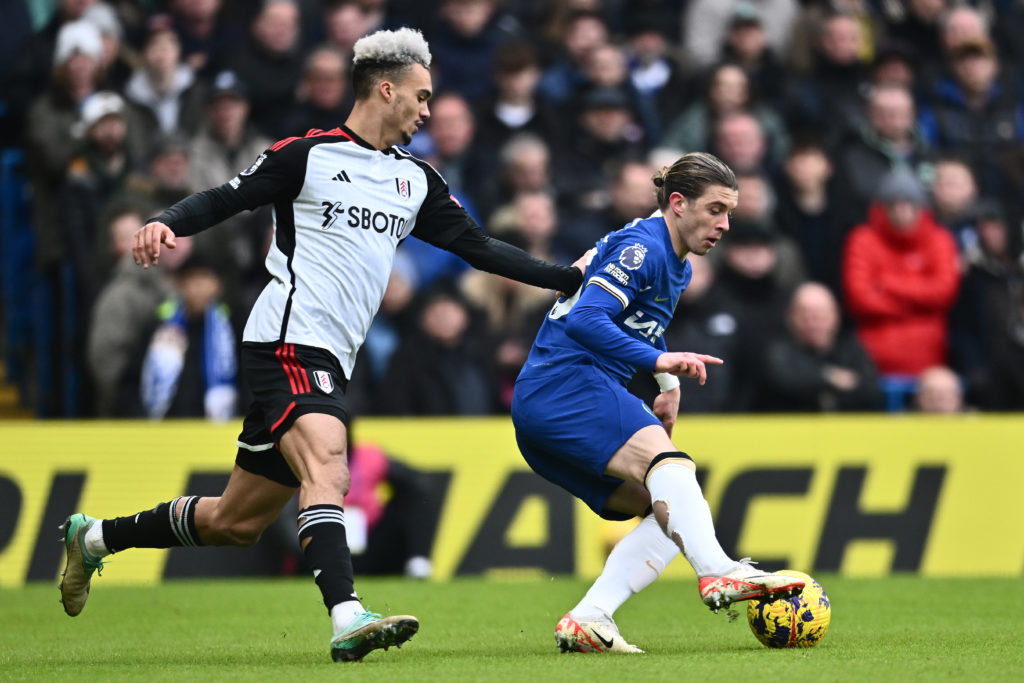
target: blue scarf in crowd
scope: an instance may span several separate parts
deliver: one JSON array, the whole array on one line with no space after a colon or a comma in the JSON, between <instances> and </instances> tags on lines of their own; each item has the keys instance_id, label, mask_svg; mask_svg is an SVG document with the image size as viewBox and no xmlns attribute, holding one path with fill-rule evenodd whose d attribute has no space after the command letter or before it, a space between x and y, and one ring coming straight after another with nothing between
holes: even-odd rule
<instances>
[{"instance_id":1,"label":"blue scarf in crowd","mask_svg":"<svg viewBox=\"0 0 1024 683\"><path fill-rule=\"evenodd\" d=\"M166 300L158 309L158 317L162 321L152 338L143 363L141 378L141 398L146 415L155 420L165 416L175 397L188 346L187 323L182 303L177 300ZM236 339L229 318L229 308L223 304L212 304L206 310L204 316L203 346L201 355L204 385L204 413L209 419L224 420L233 417L236 411L237 394L236 383L237 374Z\"/></svg>"}]
</instances>

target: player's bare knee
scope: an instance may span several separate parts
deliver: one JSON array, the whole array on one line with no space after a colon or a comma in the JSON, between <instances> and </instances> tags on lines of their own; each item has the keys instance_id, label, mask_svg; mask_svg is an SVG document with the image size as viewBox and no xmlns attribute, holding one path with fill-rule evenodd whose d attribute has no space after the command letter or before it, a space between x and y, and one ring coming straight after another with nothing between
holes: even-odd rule
<instances>
[{"instance_id":1,"label":"player's bare knee","mask_svg":"<svg viewBox=\"0 0 1024 683\"><path fill-rule=\"evenodd\" d=\"M221 499L217 499L218 505L214 506L208 515L205 515L200 530L201 539L205 545L216 546L231 546L248 547L254 545L259 539L267 524L264 520L257 518L242 518L238 516L236 511L225 508L219 504Z\"/></svg>"},{"instance_id":2,"label":"player's bare knee","mask_svg":"<svg viewBox=\"0 0 1024 683\"><path fill-rule=\"evenodd\" d=\"M659 468L666 465L671 464L682 465L694 471L697 469L691 456L686 453L680 451L662 452L652 458L645 472L642 480L645 486L647 486L651 474Z\"/></svg>"},{"instance_id":3,"label":"player's bare knee","mask_svg":"<svg viewBox=\"0 0 1024 683\"><path fill-rule=\"evenodd\" d=\"M221 518L214 520L209 530L210 540L206 541L208 545L226 546L249 547L257 543L264 529L263 525L257 520L243 520Z\"/></svg>"},{"instance_id":4,"label":"player's bare knee","mask_svg":"<svg viewBox=\"0 0 1024 683\"><path fill-rule=\"evenodd\" d=\"M350 476L346 462L344 450L339 453L335 453L328 457L317 457L307 461L306 470L300 480L301 485L307 493L321 492L335 495L339 493L343 496L348 493L350 486Z\"/></svg>"},{"instance_id":5,"label":"player's bare knee","mask_svg":"<svg viewBox=\"0 0 1024 683\"><path fill-rule=\"evenodd\" d=\"M652 503L652 509L656 520L663 532L667 535L669 534L668 528L669 510L667 502L658 500Z\"/></svg>"},{"instance_id":6,"label":"player's bare knee","mask_svg":"<svg viewBox=\"0 0 1024 683\"><path fill-rule=\"evenodd\" d=\"M262 525L254 523L249 519L244 522L238 523L230 527L229 534L232 541L231 545L242 547L250 547L256 544L259 540L264 529Z\"/></svg>"}]
</instances>

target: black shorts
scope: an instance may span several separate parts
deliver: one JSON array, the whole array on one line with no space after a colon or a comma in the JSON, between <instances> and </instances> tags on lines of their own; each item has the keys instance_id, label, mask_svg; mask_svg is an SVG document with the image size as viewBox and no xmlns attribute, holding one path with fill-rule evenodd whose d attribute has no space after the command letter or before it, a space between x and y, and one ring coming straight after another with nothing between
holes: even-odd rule
<instances>
[{"instance_id":1,"label":"black shorts","mask_svg":"<svg viewBox=\"0 0 1024 683\"><path fill-rule=\"evenodd\" d=\"M349 415L344 398L344 392L348 381L334 355L322 348L277 342L264 343L243 342L241 353L241 366L253 394L253 402L244 420L238 443L236 463L240 468L286 486L299 487L299 482L278 448L279 441L299 416L310 413L334 415L348 426Z\"/></svg>"}]
</instances>

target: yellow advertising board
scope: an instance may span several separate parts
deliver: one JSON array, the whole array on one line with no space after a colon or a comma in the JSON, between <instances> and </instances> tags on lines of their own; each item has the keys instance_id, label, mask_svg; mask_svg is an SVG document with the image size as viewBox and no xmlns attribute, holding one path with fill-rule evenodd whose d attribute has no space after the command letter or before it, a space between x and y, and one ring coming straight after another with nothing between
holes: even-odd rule
<instances>
[{"instance_id":1,"label":"yellow advertising board","mask_svg":"<svg viewBox=\"0 0 1024 683\"><path fill-rule=\"evenodd\" d=\"M1016 416L969 416L954 418L882 415L843 417L682 417L673 441L696 460L722 545L734 556L751 556L771 565L865 576L905 570L929 576L1020 575L1024 569L1024 494L1024 418ZM132 513L184 494L197 480L214 481L231 471L239 426L191 422L29 422L0 424L0 586L55 578L62 556L56 527L69 513L80 510L101 518ZM508 419L459 419L362 419L357 427L356 439L374 442L412 466L437 474L443 486L432 551L436 577L497 572L572 573L590 577L599 573L608 544L629 528L601 521L585 506L533 474L519 456ZM151 583L167 576L167 550L135 550L115 555L103 577L109 583ZM693 576L685 561L677 561L667 570L670 575Z\"/></svg>"}]
</instances>

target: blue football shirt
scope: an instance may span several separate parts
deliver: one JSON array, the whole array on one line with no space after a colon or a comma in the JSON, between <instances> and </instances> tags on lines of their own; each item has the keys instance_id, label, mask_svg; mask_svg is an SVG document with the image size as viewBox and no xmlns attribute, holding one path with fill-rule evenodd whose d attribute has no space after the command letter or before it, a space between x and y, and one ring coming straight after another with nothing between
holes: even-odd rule
<instances>
[{"instance_id":1,"label":"blue football shirt","mask_svg":"<svg viewBox=\"0 0 1024 683\"><path fill-rule=\"evenodd\" d=\"M688 261L678 257L673 248L665 220L660 213L645 219L637 219L623 228L608 234L596 243L596 254L592 257L584 275L584 284L572 298L559 298L542 324L520 377L546 375L572 364L588 364L601 367L624 384L640 369L653 371L654 361L666 349L662 336L671 319L680 295L690 282L692 269Z\"/></svg>"}]
</instances>

